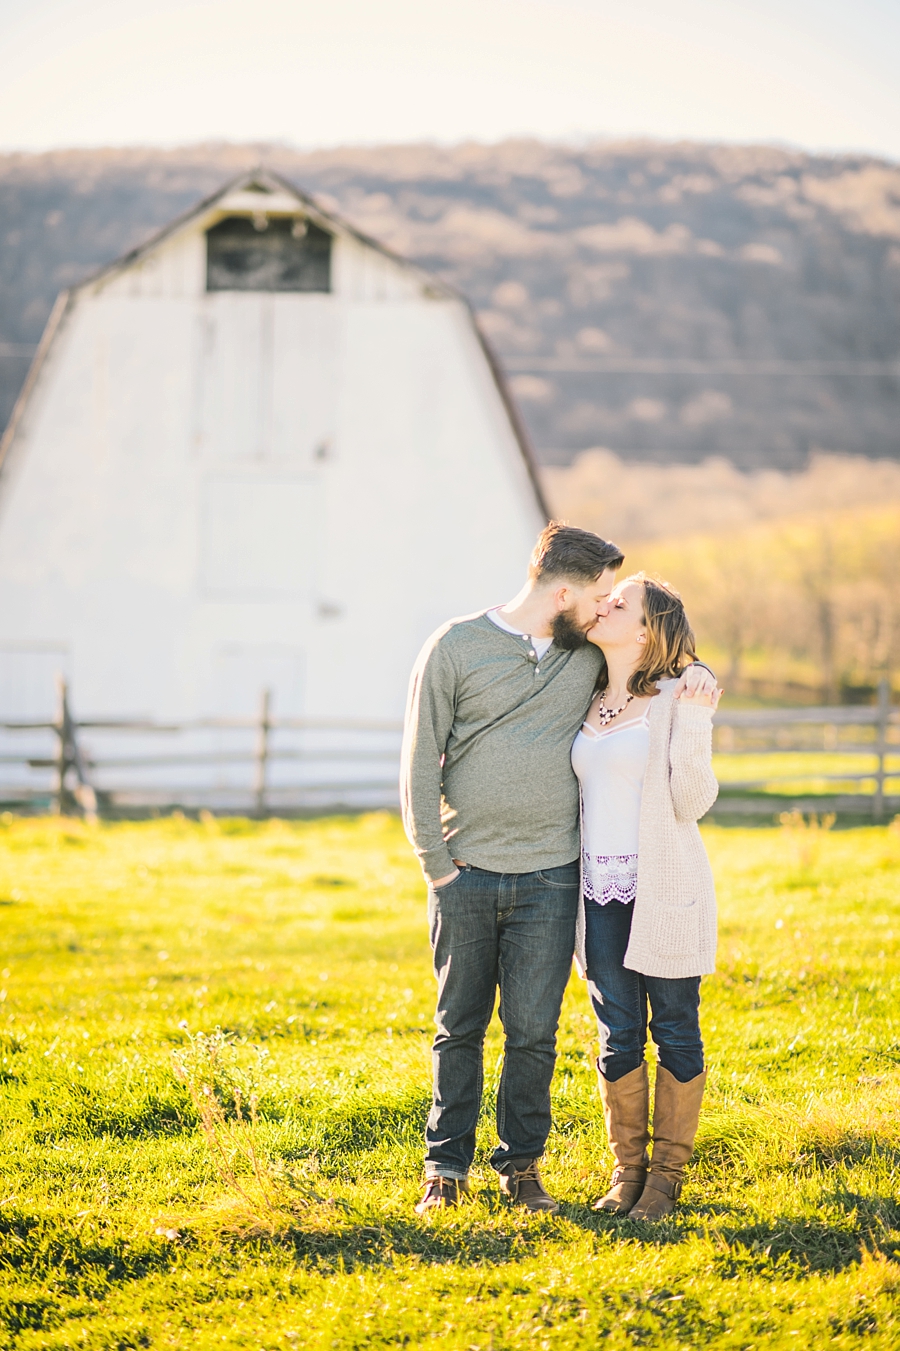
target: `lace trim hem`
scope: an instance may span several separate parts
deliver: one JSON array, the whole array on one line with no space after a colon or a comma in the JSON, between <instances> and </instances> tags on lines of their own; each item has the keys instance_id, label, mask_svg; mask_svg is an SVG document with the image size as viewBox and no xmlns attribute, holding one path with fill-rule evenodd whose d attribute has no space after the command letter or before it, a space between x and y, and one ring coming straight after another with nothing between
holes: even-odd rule
<instances>
[{"instance_id":1,"label":"lace trim hem","mask_svg":"<svg viewBox=\"0 0 900 1351\"><path fill-rule=\"evenodd\" d=\"M583 890L585 899L603 906L614 900L627 905L636 899L638 854L611 856L591 855L584 852L582 856Z\"/></svg>"}]
</instances>

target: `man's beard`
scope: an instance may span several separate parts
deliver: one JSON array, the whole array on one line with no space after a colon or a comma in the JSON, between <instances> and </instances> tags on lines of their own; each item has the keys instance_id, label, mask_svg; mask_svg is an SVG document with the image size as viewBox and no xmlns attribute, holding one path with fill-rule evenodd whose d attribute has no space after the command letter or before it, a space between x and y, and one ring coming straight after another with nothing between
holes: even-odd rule
<instances>
[{"instance_id":1,"label":"man's beard","mask_svg":"<svg viewBox=\"0 0 900 1351\"><path fill-rule=\"evenodd\" d=\"M574 610L568 610L557 613L551 624L553 641L560 649L568 651L575 651L587 645L587 630L577 626L573 618ZM588 627L593 628L593 622Z\"/></svg>"}]
</instances>

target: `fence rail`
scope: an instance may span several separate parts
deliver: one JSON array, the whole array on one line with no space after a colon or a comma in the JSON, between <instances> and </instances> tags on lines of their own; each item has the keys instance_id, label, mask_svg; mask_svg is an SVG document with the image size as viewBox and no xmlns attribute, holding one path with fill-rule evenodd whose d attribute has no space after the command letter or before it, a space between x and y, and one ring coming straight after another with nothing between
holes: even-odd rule
<instances>
[{"instance_id":1,"label":"fence rail","mask_svg":"<svg viewBox=\"0 0 900 1351\"><path fill-rule=\"evenodd\" d=\"M59 678L55 718L0 720L0 801L6 805L44 804L58 811L79 810L89 817L105 811L178 806L234 808L257 813L314 807L396 805L401 723L395 720L275 717L270 692L262 690L256 717L208 717L161 723L145 718L74 718L65 681ZM891 707L888 682L883 681L874 706L806 707L716 711L713 744L721 761L739 763L749 756L871 756L871 768L810 767L809 773L776 765L753 777L733 778L725 772L717 812L769 812L786 805L812 810L833 807L883 821L888 811L900 810L900 798L888 795L887 783L900 780L900 709ZM804 779L858 786L856 792L839 795L781 792ZM28 746L15 749L23 737Z\"/></svg>"},{"instance_id":2,"label":"fence rail","mask_svg":"<svg viewBox=\"0 0 900 1351\"><path fill-rule=\"evenodd\" d=\"M392 805L396 802L401 723L395 720L275 717L269 690L262 691L257 717L207 717L160 723L146 718L73 718L66 681L59 679L56 716L52 719L7 719L0 722L0 733L7 744L0 756L0 769L20 769L15 782L0 783L0 798L6 805L44 803L59 812L76 808L93 817L99 810L166 805L235 807L264 814L275 805L286 807ZM29 747L17 752L9 746L25 736Z\"/></svg>"},{"instance_id":3,"label":"fence rail","mask_svg":"<svg viewBox=\"0 0 900 1351\"><path fill-rule=\"evenodd\" d=\"M870 770L829 772L813 769L805 776L796 772L775 771L753 779L724 779L719 810L727 810L734 794L749 794L765 789L772 799L779 784L787 785L805 777L831 783L873 783L872 793L858 793L853 803L846 794L831 804L820 794L821 805L866 812L876 821L883 820L888 809L900 805L886 793L886 783L892 779L900 780L900 709L891 707L889 682L885 679L879 685L875 706L835 706L717 711L714 724L714 749L722 756L788 754L795 756L867 755L873 760ZM896 759L898 763L892 769L887 761ZM810 795L806 795L803 805L809 805ZM841 734L854 733L853 740Z\"/></svg>"}]
</instances>

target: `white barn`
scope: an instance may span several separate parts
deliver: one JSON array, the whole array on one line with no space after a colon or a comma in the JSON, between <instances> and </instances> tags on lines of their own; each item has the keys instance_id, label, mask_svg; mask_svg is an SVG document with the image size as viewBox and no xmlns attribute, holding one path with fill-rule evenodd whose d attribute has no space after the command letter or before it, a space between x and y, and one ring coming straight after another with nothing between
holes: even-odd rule
<instances>
[{"instance_id":1,"label":"white barn","mask_svg":"<svg viewBox=\"0 0 900 1351\"><path fill-rule=\"evenodd\" d=\"M517 590L536 533L547 519L533 462L502 378L465 302L452 289L353 230L276 175L258 171L242 177L90 280L60 296L0 449L0 720L47 717L53 710L55 673L66 674L80 718L143 718L167 722L254 715L262 688L271 689L274 716L307 720L396 719L401 715L409 669L423 638L447 617L499 602ZM208 767L177 772L199 792L245 785L250 770L217 762L211 752ZM350 777L372 773L353 765L352 737L341 752ZM135 768L115 782L140 787Z\"/></svg>"}]
</instances>

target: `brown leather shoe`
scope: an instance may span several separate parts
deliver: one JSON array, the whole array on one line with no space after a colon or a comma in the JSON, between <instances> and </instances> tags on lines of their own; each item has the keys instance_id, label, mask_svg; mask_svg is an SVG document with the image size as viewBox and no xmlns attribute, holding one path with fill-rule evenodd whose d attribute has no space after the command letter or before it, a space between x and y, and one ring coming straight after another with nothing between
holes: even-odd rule
<instances>
[{"instance_id":1,"label":"brown leather shoe","mask_svg":"<svg viewBox=\"0 0 900 1351\"><path fill-rule=\"evenodd\" d=\"M467 1185L457 1179L445 1178L437 1176L427 1180L425 1191L422 1199L415 1207L415 1212L420 1215L424 1215L432 1210L458 1206L460 1199L461 1193L467 1190Z\"/></svg>"},{"instance_id":2,"label":"brown leather shoe","mask_svg":"<svg viewBox=\"0 0 900 1351\"><path fill-rule=\"evenodd\" d=\"M547 1192L542 1183L538 1169L536 1160L532 1160L521 1170L513 1164L508 1165L499 1175L500 1188L513 1204L523 1205L531 1212L557 1213L560 1208L558 1202Z\"/></svg>"}]
</instances>

